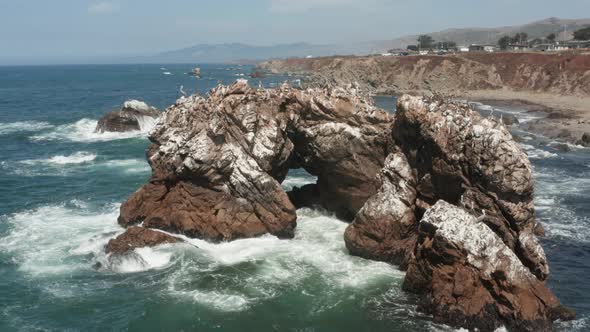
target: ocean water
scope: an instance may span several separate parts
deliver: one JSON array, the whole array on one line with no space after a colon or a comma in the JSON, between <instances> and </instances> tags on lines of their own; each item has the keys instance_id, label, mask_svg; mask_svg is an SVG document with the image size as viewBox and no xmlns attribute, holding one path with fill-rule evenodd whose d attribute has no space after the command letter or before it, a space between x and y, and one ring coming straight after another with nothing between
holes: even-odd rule
<instances>
[{"instance_id":1,"label":"ocean water","mask_svg":"<svg viewBox=\"0 0 590 332\"><path fill-rule=\"evenodd\" d=\"M187 65L122 65L115 66L0 67L0 255L0 331L96 331L113 330L148 331L451 331L448 327L432 324L428 318L415 311L416 298L400 290L404 274L394 266L348 256L342 237L346 224L325 212L307 209L300 210L296 237L289 241L268 236L219 244L192 239L183 244L141 249L124 260L107 260L102 249L107 241L123 231L116 223L120 204L149 178L150 170L145 159L147 125L138 132L118 134L97 134L92 131L100 116L131 98L140 99L162 109L176 100L181 84L186 91L204 94L219 82L228 84L250 72L249 66L202 65L203 79L196 79L185 74L191 67ZM521 132L526 141L523 145L535 166L538 215L549 233L543 242L552 270L549 285L563 302L579 311L579 320L558 326L561 331L587 330L590 311L589 273L590 259L590 152L574 146L571 152L559 152L545 139ZM283 184L286 188L316 181L302 170L293 170ZM266 86L275 85L291 77L267 77L260 83ZM394 98L378 97L377 104L393 111Z\"/></svg>"}]
</instances>

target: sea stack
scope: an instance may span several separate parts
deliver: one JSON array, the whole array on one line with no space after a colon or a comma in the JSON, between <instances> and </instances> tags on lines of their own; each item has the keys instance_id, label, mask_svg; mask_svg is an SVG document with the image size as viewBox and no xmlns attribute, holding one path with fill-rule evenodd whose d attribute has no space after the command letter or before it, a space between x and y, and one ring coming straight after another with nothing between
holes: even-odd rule
<instances>
[{"instance_id":1,"label":"sea stack","mask_svg":"<svg viewBox=\"0 0 590 332\"><path fill-rule=\"evenodd\" d=\"M399 98L395 116L374 106L371 99L352 86L324 89L297 90L286 84L276 89L256 89L249 87L245 79L230 86L220 86L210 91L208 99L198 96L182 97L166 111L150 135L151 143L147 155L152 171L152 177L122 205L118 222L128 230L111 243L111 250L145 244L170 243L173 239L151 232L141 232L142 227L218 242L269 234L286 239L294 237L298 207L311 205L320 206L351 222L343 236L350 254L394 264L408 270L403 289L419 294L418 310L433 316L434 321L457 327L490 331L502 326L512 331L549 331L555 319L573 319L574 313L561 305L544 283L549 275L547 260L536 235L541 227L535 219L532 170L529 160L499 119L484 118L464 103L454 102L440 96L420 97L405 95ZM303 168L318 178L316 182L286 193L280 185L291 168Z\"/></svg>"},{"instance_id":2,"label":"sea stack","mask_svg":"<svg viewBox=\"0 0 590 332\"><path fill-rule=\"evenodd\" d=\"M392 119L388 113L373 106L353 89L316 90L302 91L286 85L278 89L266 90L250 88L245 79L230 86L220 86L212 90L207 99L196 95L179 99L176 104L168 108L150 135L151 145L148 150L148 160L152 169L152 178L122 205L119 223L126 227L142 223L144 227L155 228L213 241L224 241L270 234L283 238L293 238L296 222L296 213L294 204L280 185L290 168L304 168L318 177L318 183L313 185L317 192L317 203L344 217L352 218L377 188L375 174L382 168L389 137L387 133Z\"/></svg>"},{"instance_id":3,"label":"sea stack","mask_svg":"<svg viewBox=\"0 0 590 332\"><path fill-rule=\"evenodd\" d=\"M124 103L120 110L112 111L104 115L98 122L95 131L100 133L107 132L123 132L145 130L154 125L161 113L157 108L150 106L144 102L136 100L129 100Z\"/></svg>"}]
</instances>

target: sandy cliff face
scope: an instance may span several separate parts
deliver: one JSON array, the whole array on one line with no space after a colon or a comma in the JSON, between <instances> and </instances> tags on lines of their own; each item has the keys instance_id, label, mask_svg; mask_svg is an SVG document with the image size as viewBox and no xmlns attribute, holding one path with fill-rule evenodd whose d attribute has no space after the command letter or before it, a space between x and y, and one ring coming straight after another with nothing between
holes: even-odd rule
<instances>
[{"instance_id":1,"label":"sandy cliff face","mask_svg":"<svg viewBox=\"0 0 590 332\"><path fill-rule=\"evenodd\" d=\"M375 93L382 94L398 94L411 91L435 90L440 92L458 94L474 90L490 90L507 89L517 91L537 92L583 96L590 96L590 55L543 54L523 53L472 53L449 56L365 57L338 57L278 60L264 62L259 65L261 69L274 73L289 72L308 76L310 85L341 85L356 81L364 87Z\"/></svg>"}]
</instances>

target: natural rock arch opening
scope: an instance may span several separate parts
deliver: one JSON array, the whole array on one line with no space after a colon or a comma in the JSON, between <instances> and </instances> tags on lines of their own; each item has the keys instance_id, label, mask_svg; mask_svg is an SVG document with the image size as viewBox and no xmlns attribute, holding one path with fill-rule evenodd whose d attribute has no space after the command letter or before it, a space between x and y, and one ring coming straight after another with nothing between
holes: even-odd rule
<instances>
[{"instance_id":1,"label":"natural rock arch opening","mask_svg":"<svg viewBox=\"0 0 590 332\"><path fill-rule=\"evenodd\" d=\"M180 99L165 112L150 136L152 144L146 153L153 173L151 179L122 205L119 223L126 227L142 223L144 228L162 230L215 241L226 241L270 233L281 238L293 238L296 222L296 206L318 204L351 222L343 236L351 254L392 263L408 269L403 289L421 294L421 309L439 320L455 326L492 330L504 324L511 329L547 328L554 319L572 319L572 313L565 309L543 284L549 273L545 255L534 234L538 227L534 217L532 172L530 163L500 121L483 118L464 104L449 102L439 97L423 98L404 96L399 99L395 119L388 113L375 107L354 89L296 90L286 86L274 90L252 89L243 81L228 87L221 86L211 91L209 98L194 96ZM133 245L155 245L158 241L171 242L171 238L130 227L126 233L111 242L107 248L133 249ZM287 193L281 185L289 170L301 167L317 177L317 182ZM452 284L456 278L472 287L465 294L463 285ZM117 241L127 241L132 246L118 245Z\"/></svg>"},{"instance_id":2,"label":"natural rock arch opening","mask_svg":"<svg viewBox=\"0 0 590 332\"><path fill-rule=\"evenodd\" d=\"M126 227L140 223L147 227L218 241L257 236L267 233L286 238L292 237L296 222L295 205L318 204L344 218L351 220L364 203L376 190L378 186L375 176L382 167L390 139L388 132L392 119L388 113L376 108L353 89L318 90L300 91L287 86L274 90L259 90L251 88L243 81L230 86L213 89L207 99L195 96L181 99L166 111L150 137L152 143L147 154L152 171L151 180L122 205L119 223ZM280 185L291 168L302 168L318 178L316 184L307 186L289 197Z\"/></svg>"}]
</instances>

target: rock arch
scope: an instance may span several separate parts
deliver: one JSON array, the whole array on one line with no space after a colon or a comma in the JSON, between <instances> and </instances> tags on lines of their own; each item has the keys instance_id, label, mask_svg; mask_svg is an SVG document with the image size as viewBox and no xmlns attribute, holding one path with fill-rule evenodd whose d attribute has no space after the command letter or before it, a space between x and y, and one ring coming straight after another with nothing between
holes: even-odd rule
<instances>
[{"instance_id":1,"label":"rock arch","mask_svg":"<svg viewBox=\"0 0 590 332\"><path fill-rule=\"evenodd\" d=\"M229 86L219 86L206 98L195 96L181 98L165 112L151 134L147 157L152 169L152 178L122 205L119 221L128 231L110 242L106 249L116 254L130 249L135 245L170 243L176 239L151 230L147 232L132 226L142 223L143 227L215 241L226 241L270 233L281 238L293 237L296 224L296 207L308 204L318 204L351 221L343 237L351 254L392 263L408 269L403 289L420 294L420 310L432 315L437 322L490 332L503 325L512 330L549 330L554 319L573 319L573 313L562 306L544 284L549 272L545 255L535 236L540 227L535 221L531 164L499 120L483 118L466 105L435 97L401 96L395 117L377 108L353 88L297 90L286 85L274 90L253 89L243 80ZM286 194L281 185L289 169L300 167L318 177L318 182Z\"/></svg>"},{"instance_id":2,"label":"rock arch","mask_svg":"<svg viewBox=\"0 0 590 332\"><path fill-rule=\"evenodd\" d=\"M268 233L284 238L292 237L296 222L295 205L306 204L294 194L290 198L280 185L290 168L302 167L318 178L318 183L306 189L315 193L315 202L351 220L367 199L376 192L378 185L375 176L383 166L390 138L387 132L393 118L386 112L376 108L353 89L315 90L302 91L286 86L276 90L260 90L249 87L244 80L227 87L221 86L211 91L208 99L196 96L180 99L164 113L159 123L150 135L151 145L147 154L152 171L152 178L122 205L119 223L126 227L141 223L146 227L217 241L257 236Z\"/></svg>"}]
</instances>

